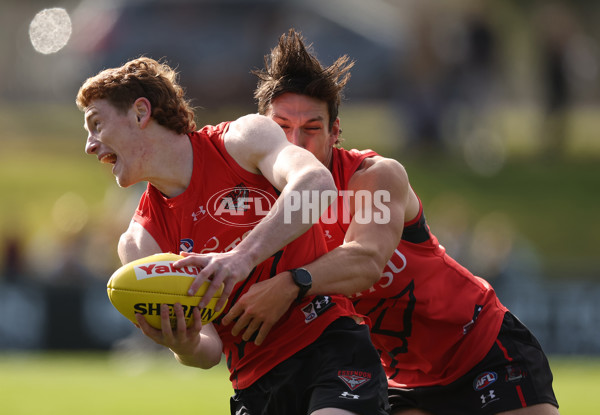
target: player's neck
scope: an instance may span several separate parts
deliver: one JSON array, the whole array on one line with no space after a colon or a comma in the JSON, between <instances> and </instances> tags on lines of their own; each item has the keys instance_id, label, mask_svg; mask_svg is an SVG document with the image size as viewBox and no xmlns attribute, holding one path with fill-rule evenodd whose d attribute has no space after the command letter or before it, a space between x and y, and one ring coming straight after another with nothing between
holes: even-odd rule
<instances>
[{"instance_id":1,"label":"player's neck","mask_svg":"<svg viewBox=\"0 0 600 415\"><path fill-rule=\"evenodd\" d=\"M193 170L193 156L192 145L188 136L184 135L174 135L167 140L169 144L159 147L159 151L155 152L155 156L153 162L154 166L151 175L147 180L162 193L165 197L170 198L176 197L184 192L190 184Z\"/></svg>"}]
</instances>

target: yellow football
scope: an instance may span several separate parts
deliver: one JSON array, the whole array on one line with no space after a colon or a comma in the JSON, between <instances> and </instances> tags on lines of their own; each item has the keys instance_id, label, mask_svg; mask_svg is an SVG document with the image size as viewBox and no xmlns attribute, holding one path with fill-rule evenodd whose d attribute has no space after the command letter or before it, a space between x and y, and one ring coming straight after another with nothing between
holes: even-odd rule
<instances>
[{"instance_id":1,"label":"yellow football","mask_svg":"<svg viewBox=\"0 0 600 415\"><path fill-rule=\"evenodd\" d=\"M193 310L199 303L210 284L206 281L194 296L187 295L187 291L200 271L195 267L186 267L179 269L173 268L173 263L183 257L179 255L167 253L161 253L142 258L122 266L113 273L107 285L107 290L110 301L120 313L131 321L137 324L135 317L136 313L144 315L151 326L158 329L161 327L160 313L161 305L165 304L169 305L171 328L176 326L176 318L173 307L177 303L182 304L187 326L191 326L193 319ZM222 293L222 285L205 308L200 309L202 317L202 324L207 324L220 315L224 307L219 310L214 309Z\"/></svg>"}]
</instances>

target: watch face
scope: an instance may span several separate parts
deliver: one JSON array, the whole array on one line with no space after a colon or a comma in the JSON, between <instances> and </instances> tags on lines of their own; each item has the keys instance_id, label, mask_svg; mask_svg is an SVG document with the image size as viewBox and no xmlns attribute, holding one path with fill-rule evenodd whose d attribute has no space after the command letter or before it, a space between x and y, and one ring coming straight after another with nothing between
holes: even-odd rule
<instances>
[{"instance_id":1,"label":"watch face","mask_svg":"<svg viewBox=\"0 0 600 415\"><path fill-rule=\"evenodd\" d=\"M310 273L305 269L301 268L295 270L295 275L294 279L298 285L306 286L310 286L312 283L312 277Z\"/></svg>"}]
</instances>

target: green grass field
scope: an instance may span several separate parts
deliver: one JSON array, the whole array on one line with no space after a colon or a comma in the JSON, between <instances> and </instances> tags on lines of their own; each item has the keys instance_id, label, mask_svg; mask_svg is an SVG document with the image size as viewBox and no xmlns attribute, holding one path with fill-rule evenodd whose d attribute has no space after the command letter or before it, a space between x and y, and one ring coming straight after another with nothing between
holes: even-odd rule
<instances>
[{"instance_id":1,"label":"green grass field","mask_svg":"<svg viewBox=\"0 0 600 415\"><path fill-rule=\"evenodd\" d=\"M142 414L147 415L176 413L180 415L217 414L229 414L229 398L232 392L226 367L221 365L207 371L180 366L175 360L164 354L141 357L116 358L107 353L68 353L18 354L0 353L0 413L14 415L53 414L120 415ZM600 383L600 359L571 358L554 356L551 360L555 378L554 385L562 415L589 415L597 413L595 394Z\"/></svg>"},{"instance_id":2,"label":"green grass field","mask_svg":"<svg viewBox=\"0 0 600 415\"><path fill-rule=\"evenodd\" d=\"M118 415L146 414L229 414L229 398L232 392L226 367L221 365L207 371L183 366L163 355L156 356L116 358L104 353L90 354L75 352L76 353L0 355L0 413L14 415L55 414Z\"/></svg>"}]
</instances>

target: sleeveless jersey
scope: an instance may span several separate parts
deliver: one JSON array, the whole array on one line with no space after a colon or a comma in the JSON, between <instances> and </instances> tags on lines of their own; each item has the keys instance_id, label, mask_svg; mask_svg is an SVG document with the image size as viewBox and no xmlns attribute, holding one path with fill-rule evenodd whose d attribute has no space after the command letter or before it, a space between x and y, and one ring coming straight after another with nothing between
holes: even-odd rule
<instances>
[{"instance_id":1,"label":"sleeveless jersey","mask_svg":"<svg viewBox=\"0 0 600 415\"><path fill-rule=\"evenodd\" d=\"M484 280L475 276L449 256L429 229L420 202L420 211L415 219L405 223L401 241L383 270L381 278L370 290L352 296L356 311L370 318L372 325L371 331L373 343L379 351L391 387L409 388L450 383L463 375L484 357L492 346L499 332L503 317L507 310L499 301L492 287ZM338 190L346 190L350 179L365 158L378 155L372 151L333 149L332 172ZM332 204L326 214L329 218L336 217L337 221L321 219L329 251L342 244L349 224L347 209L340 193L336 205Z\"/></svg>"},{"instance_id":2,"label":"sleeveless jersey","mask_svg":"<svg viewBox=\"0 0 600 415\"><path fill-rule=\"evenodd\" d=\"M251 173L242 168L226 151L223 137L230 123L223 123L216 126L206 126L199 131L189 134L193 150L193 172L189 186L182 194L172 198L166 198L150 183L142 196L134 217L155 239L163 252L191 252L202 253L231 251L263 216L264 217L279 193L264 176ZM223 327L219 318L213 323L221 338L234 389L244 389L277 365L317 339L329 324L340 317L356 315L350 300L342 296L312 296L292 305L288 311L273 328L261 346L256 346L252 339L248 342L243 341L240 336L231 336L231 326ZM318 224L251 271L247 279L240 282L235 286L222 316L226 314L239 297L254 283L267 279L283 271L309 263L327 251L321 229Z\"/></svg>"}]
</instances>

